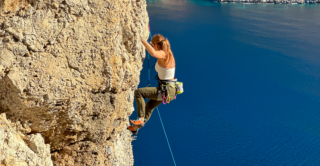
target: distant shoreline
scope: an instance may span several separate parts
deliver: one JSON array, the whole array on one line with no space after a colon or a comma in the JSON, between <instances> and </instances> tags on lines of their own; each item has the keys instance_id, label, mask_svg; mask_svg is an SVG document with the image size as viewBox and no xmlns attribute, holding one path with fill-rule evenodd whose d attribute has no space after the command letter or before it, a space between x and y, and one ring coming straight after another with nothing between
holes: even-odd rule
<instances>
[{"instance_id":1,"label":"distant shoreline","mask_svg":"<svg viewBox=\"0 0 320 166\"><path fill-rule=\"evenodd\" d=\"M236 3L253 4L315 4L320 3L320 0L217 0L217 2L224 3Z\"/></svg>"}]
</instances>

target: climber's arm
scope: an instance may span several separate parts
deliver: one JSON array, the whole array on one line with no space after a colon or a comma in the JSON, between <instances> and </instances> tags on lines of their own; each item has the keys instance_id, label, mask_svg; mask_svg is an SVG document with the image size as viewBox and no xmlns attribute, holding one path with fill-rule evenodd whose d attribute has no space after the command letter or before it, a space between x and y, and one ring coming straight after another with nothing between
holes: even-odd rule
<instances>
[{"instance_id":1,"label":"climber's arm","mask_svg":"<svg viewBox=\"0 0 320 166\"><path fill-rule=\"evenodd\" d=\"M143 43L147 50L150 54L152 57L159 59L165 59L166 57L165 52L162 50L156 51L146 40L142 39L142 43Z\"/></svg>"}]
</instances>

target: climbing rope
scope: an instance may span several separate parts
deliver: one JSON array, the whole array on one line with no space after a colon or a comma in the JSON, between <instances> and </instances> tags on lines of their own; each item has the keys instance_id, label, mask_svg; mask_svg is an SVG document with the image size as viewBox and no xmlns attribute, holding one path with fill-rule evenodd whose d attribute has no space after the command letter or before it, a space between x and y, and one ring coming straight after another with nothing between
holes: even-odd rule
<instances>
[{"instance_id":1,"label":"climbing rope","mask_svg":"<svg viewBox=\"0 0 320 166\"><path fill-rule=\"evenodd\" d=\"M149 54L147 51L148 57L148 86L152 85L151 84L150 79L150 59ZM148 38L151 38L151 32L149 27L150 37Z\"/></svg>"},{"instance_id":2,"label":"climbing rope","mask_svg":"<svg viewBox=\"0 0 320 166\"><path fill-rule=\"evenodd\" d=\"M157 107L157 111L159 115L160 121L162 125L165 136L168 144L169 149L171 153L174 164L176 166L175 160L171 149L171 146L170 146L168 138L163 124L160 113L158 108Z\"/></svg>"},{"instance_id":3,"label":"climbing rope","mask_svg":"<svg viewBox=\"0 0 320 166\"><path fill-rule=\"evenodd\" d=\"M165 128L162 121L160 113L158 108L157 106L157 110L159 117L160 121L162 125L163 130L166 138L169 149L171 153L172 158L175 166L176 166L176 164L173 153L172 152L170 144L166 133ZM147 50L148 60L148 84L149 82L148 86L149 86L151 85L150 80L150 60L149 56L150 56ZM151 39L151 32L149 27L150 37Z\"/></svg>"}]
</instances>

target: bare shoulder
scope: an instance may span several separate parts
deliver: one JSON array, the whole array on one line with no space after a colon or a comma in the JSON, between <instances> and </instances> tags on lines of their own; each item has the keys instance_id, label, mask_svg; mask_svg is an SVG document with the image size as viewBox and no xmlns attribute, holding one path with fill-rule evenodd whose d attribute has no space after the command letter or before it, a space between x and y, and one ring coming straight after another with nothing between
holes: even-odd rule
<instances>
[{"instance_id":1,"label":"bare shoulder","mask_svg":"<svg viewBox=\"0 0 320 166\"><path fill-rule=\"evenodd\" d=\"M166 59L166 55L165 51L161 50L158 51L162 53L160 54L162 54L164 58L162 59Z\"/></svg>"},{"instance_id":2,"label":"bare shoulder","mask_svg":"<svg viewBox=\"0 0 320 166\"><path fill-rule=\"evenodd\" d=\"M162 50L157 50L159 51L155 51L153 57L160 59L166 59L166 53Z\"/></svg>"}]
</instances>

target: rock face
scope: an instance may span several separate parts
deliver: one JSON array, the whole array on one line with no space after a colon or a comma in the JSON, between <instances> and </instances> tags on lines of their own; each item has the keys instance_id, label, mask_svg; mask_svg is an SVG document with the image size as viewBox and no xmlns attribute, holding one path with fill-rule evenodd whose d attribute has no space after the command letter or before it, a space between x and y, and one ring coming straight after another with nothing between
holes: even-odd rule
<instances>
[{"instance_id":1,"label":"rock face","mask_svg":"<svg viewBox=\"0 0 320 166\"><path fill-rule=\"evenodd\" d=\"M36 154L43 152L36 147L41 141L40 136L49 145L53 163L59 165L133 165L133 159L130 132L126 130L128 123L128 116L133 112L133 93L139 83L139 78L145 53L141 38L148 38L148 18L145 0L0 0L0 113L5 113L14 124L20 124L24 132L19 132L34 143L27 144ZM0 159L0 164L7 164ZM48 161L44 157L42 161ZM0 154L5 152L0 150Z\"/></svg>"},{"instance_id":2,"label":"rock face","mask_svg":"<svg viewBox=\"0 0 320 166\"><path fill-rule=\"evenodd\" d=\"M50 147L49 145L44 143L44 140L40 134L33 134L26 136L20 130L25 131L19 123L14 124L7 120L5 114L1 114L0 117L0 165L5 164L3 165L18 166L28 166L26 165L35 166L52 166L53 164L51 160Z\"/></svg>"}]
</instances>

